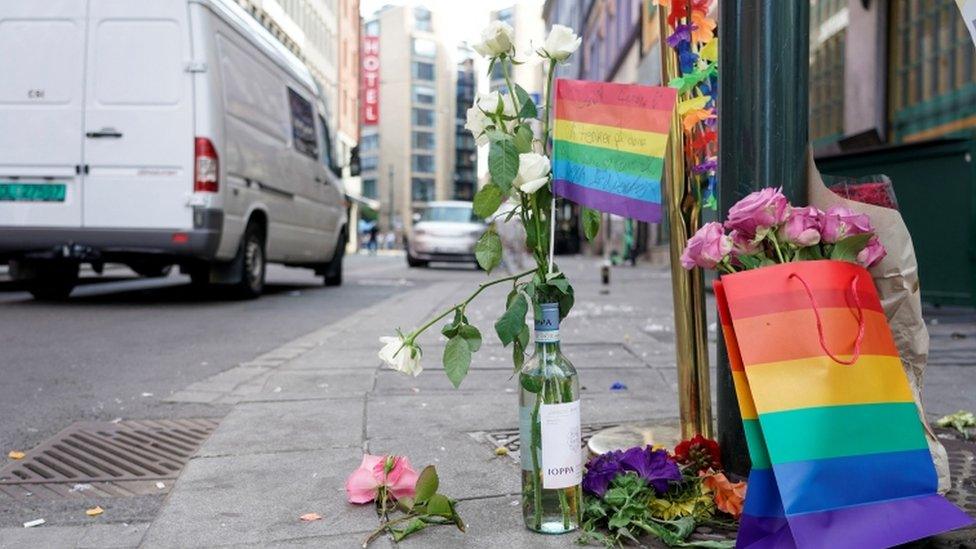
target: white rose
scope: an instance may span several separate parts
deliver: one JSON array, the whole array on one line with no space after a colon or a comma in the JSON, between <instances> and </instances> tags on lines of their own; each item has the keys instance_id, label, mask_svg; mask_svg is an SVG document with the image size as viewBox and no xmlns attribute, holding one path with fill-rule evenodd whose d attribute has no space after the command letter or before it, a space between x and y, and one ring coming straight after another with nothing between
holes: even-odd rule
<instances>
[{"instance_id":1,"label":"white rose","mask_svg":"<svg viewBox=\"0 0 976 549\"><path fill-rule=\"evenodd\" d=\"M523 153L519 155L519 162L518 173L513 183L522 193L531 194L535 192L547 183L550 170L550 162L547 156L535 153Z\"/></svg>"},{"instance_id":2,"label":"white rose","mask_svg":"<svg viewBox=\"0 0 976 549\"><path fill-rule=\"evenodd\" d=\"M487 94L479 94L476 100L476 106L483 111L487 113L494 114L497 112L501 98L498 91L493 91Z\"/></svg>"},{"instance_id":3,"label":"white rose","mask_svg":"<svg viewBox=\"0 0 976 549\"><path fill-rule=\"evenodd\" d=\"M423 369L420 363L420 349L411 344L407 345L402 337L398 336L396 337L380 337L380 342L385 345L378 353L379 358L391 368L408 375L418 376Z\"/></svg>"},{"instance_id":4,"label":"white rose","mask_svg":"<svg viewBox=\"0 0 976 549\"><path fill-rule=\"evenodd\" d=\"M558 24L553 26L548 36L545 41L543 48L546 56L556 61L560 62L564 61L577 50L581 43L581 38L575 34L571 28Z\"/></svg>"},{"instance_id":5,"label":"white rose","mask_svg":"<svg viewBox=\"0 0 976 549\"><path fill-rule=\"evenodd\" d=\"M475 139L477 146L482 146L488 143L489 139L485 132L486 127L491 123L488 117L476 106L472 106L467 110L465 128L471 132Z\"/></svg>"},{"instance_id":6,"label":"white rose","mask_svg":"<svg viewBox=\"0 0 976 549\"><path fill-rule=\"evenodd\" d=\"M499 21L494 21L481 33L481 42L472 46L479 54L485 57L496 57L502 54L509 54L513 48L514 32L512 27L506 23Z\"/></svg>"},{"instance_id":7,"label":"white rose","mask_svg":"<svg viewBox=\"0 0 976 549\"><path fill-rule=\"evenodd\" d=\"M501 95L503 107L503 113L505 116L514 118L517 114L512 94L505 94Z\"/></svg>"}]
</instances>

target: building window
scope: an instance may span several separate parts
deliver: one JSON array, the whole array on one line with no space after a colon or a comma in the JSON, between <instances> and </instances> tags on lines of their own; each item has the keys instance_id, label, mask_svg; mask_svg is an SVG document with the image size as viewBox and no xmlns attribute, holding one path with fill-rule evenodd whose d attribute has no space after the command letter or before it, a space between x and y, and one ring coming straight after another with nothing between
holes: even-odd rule
<instances>
[{"instance_id":1,"label":"building window","mask_svg":"<svg viewBox=\"0 0 976 549\"><path fill-rule=\"evenodd\" d=\"M414 61L412 64L412 75L415 80L424 80L433 81L435 78L435 69L434 64L425 62Z\"/></svg>"},{"instance_id":2,"label":"building window","mask_svg":"<svg viewBox=\"0 0 976 549\"><path fill-rule=\"evenodd\" d=\"M374 155L370 155L366 156L361 156L360 161L360 169L363 171L368 171L375 170L378 165L378 156Z\"/></svg>"},{"instance_id":3,"label":"building window","mask_svg":"<svg viewBox=\"0 0 976 549\"><path fill-rule=\"evenodd\" d=\"M415 149L434 149L435 145L435 138L434 133L422 131L412 131L412 147Z\"/></svg>"},{"instance_id":4,"label":"building window","mask_svg":"<svg viewBox=\"0 0 976 549\"><path fill-rule=\"evenodd\" d=\"M925 139L962 131L972 131L973 124L959 125L961 121L976 115L976 87L972 84L976 76L976 58L971 40L962 17L953 0L931 0L926 2L902 0L891 0L889 16L889 44L890 60L888 84L889 118L894 141Z\"/></svg>"},{"instance_id":5,"label":"building window","mask_svg":"<svg viewBox=\"0 0 976 549\"><path fill-rule=\"evenodd\" d=\"M412 169L414 172L433 173L435 169L434 157L429 154L412 154Z\"/></svg>"},{"instance_id":6,"label":"building window","mask_svg":"<svg viewBox=\"0 0 976 549\"><path fill-rule=\"evenodd\" d=\"M379 134L371 134L363 135L359 143L360 153L372 151L378 149L379 141Z\"/></svg>"},{"instance_id":7,"label":"building window","mask_svg":"<svg viewBox=\"0 0 976 549\"><path fill-rule=\"evenodd\" d=\"M421 104L431 104L435 103L436 97L436 93L434 88L429 86L414 84L412 87L413 102Z\"/></svg>"},{"instance_id":8,"label":"building window","mask_svg":"<svg viewBox=\"0 0 976 549\"><path fill-rule=\"evenodd\" d=\"M433 201L435 198L434 194L435 186L434 178L412 178L411 187L411 196L413 201L426 202Z\"/></svg>"},{"instance_id":9,"label":"building window","mask_svg":"<svg viewBox=\"0 0 976 549\"><path fill-rule=\"evenodd\" d=\"M434 123L434 111L430 109L420 108L412 108L412 121L414 126L425 127L433 127Z\"/></svg>"},{"instance_id":10,"label":"building window","mask_svg":"<svg viewBox=\"0 0 976 549\"><path fill-rule=\"evenodd\" d=\"M412 42L414 55L428 57L435 57L437 52L437 45L433 40L422 38L413 38Z\"/></svg>"},{"instance_id":11,"label":"building window","mask_svg":"<svg viewBox=\"0 0 976 549\"><path fill-rule=\"evenodd\" d=\"M377 182L375 178L367 178L362 180L362 196L369 198L377 198Z\"/></svg>"},{"instance_id":12,"label":"building window","mask_svg":"<svg viewBox=\"0 0 976 549\"><path fill-rule=\"evenodd\" d=\"M432 32L432 19L430 11L423 7L417 7L414 9L415 29L427 32Z\"/></svg>"},{"instance_id":13,"label":"building window","mask_svg":"<svg viewBox=\"0 0 976 549\"><path fill-rule=\"evenodd\" d=\"M288 88L289 106L290 106L293 135L293 145L297 151L314 159L318 158L318 148L312 104L290 88Z\"/></svg>"}]
</instances>

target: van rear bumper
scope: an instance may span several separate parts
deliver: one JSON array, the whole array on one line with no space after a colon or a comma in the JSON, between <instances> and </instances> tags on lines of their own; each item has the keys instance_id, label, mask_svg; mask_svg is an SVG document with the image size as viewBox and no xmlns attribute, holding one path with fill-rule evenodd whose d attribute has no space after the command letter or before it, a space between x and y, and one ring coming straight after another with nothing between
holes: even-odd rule
<instances>
[{"instance_id":1,"label":"van rear bumper","mask_svg":"<svg viewBox=\"0 0 976 549\"><path fill-rule=\"evenodd\" d=\"M211 259L215 256L221 236L224 212L215 210L198 210L194 216L194 228L189 230L165 229L38 227L0 226L0 260L28 255L42 257L48 254L59 254L58 250L68 246L79 246L89 248L96 252L104 259L109 260L115 257L146 254Z\"/></svg>"}]
</instances>

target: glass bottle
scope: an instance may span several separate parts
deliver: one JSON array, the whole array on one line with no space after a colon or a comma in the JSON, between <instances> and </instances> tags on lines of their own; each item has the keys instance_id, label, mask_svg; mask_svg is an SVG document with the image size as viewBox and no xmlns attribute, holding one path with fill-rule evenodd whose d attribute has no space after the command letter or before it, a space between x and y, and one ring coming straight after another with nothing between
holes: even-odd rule
<instances>
[{"instance_id":1,"label":"glass bottle","mask_svg":"<svg viewBox=\"0 0 976 549\"><path fill-rule=\"evenodd\" d=\"M522 474L522 507L526 527L533 531L550 534L559 534L575 530L579 527L581 507L582 456L581 445L579 386L576 369L560 351L559 336L559 308L557 303L544 303L539 306L535 320L535 352L524 364L519 373L520 389L520 451Z\"/></svg>"}]
</instances>

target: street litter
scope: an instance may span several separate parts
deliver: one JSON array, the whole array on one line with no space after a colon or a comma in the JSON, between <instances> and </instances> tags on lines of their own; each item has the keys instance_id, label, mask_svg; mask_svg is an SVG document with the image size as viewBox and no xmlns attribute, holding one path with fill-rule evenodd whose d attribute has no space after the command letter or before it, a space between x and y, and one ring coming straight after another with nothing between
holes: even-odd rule
<instances>
[{"instance_id":1,"label":"street litter","mask_svg":"<svg viewBox=\"0 0 976 549\"><path fill-rule=\"evenodd\" d=\"M322 520L323 517L316 513L307 513L300 516L300 520L303 522L311 522L315 521Z\"/></svg>"},{"instance_id":2,"label":"street litter","mask_svg":"<svg viewBox=\"0 0 976 549\"><path fill-rule=\"evenodd\" d=\"M163 489L165 488L165 484L163 482L159 481L158 480L155 484L155 485L157 489Z\"/></svg>"},{"instance_id":3,"label":"street litter","mask_svg":"<svg viewBox=\"0 0 976 549\"><path fill-rule=\"evenodd\" d=\"M86 491L92 489L92 485L85 483L79 483L73 485L69 490L69 492L79 492Z\"/></svg>"},{"instance_id":4,"label":"street litter","mask_svg":"<svg viewBox=\"0 0 976 549\"><path fill-rule=\"evenodd\" d=\"M8 454L8 458L15 460L20 460L22 459L27 455L23 452L15 450L11 450Z\"/></svg>"},{"instance_id":5,"label":"street litter","mask_svg":"<svg viewBox=\"0 0 976 549\"><path fill-rule=\"evenodd\" d=\"M101 515L104 511L100 506L95 506L95 507L87 509L85 513L88 517L93 517Z\"/></svg>"},{"instance_id":6,"label":"street litter","mask_svg":"<svg viewBox=\"0 0 976 549\"><path fill-rule=\"evenodd\" d=\"M41 518L37 519L23 523L23 527L26 528L30 528L42 525L46 523L45 519Z\"/></svg>"},{"instance_id":7,"label":"street litter","mask_svg":"<svg viewBox=\"0 0 976 549\"><path fill-rule=\"evenodd\" d=\"M627 385L619 381L615 381L611 386L610 389L612 391L621 391L626 390L628 389Z\"/></svg>"}]
</instances>

